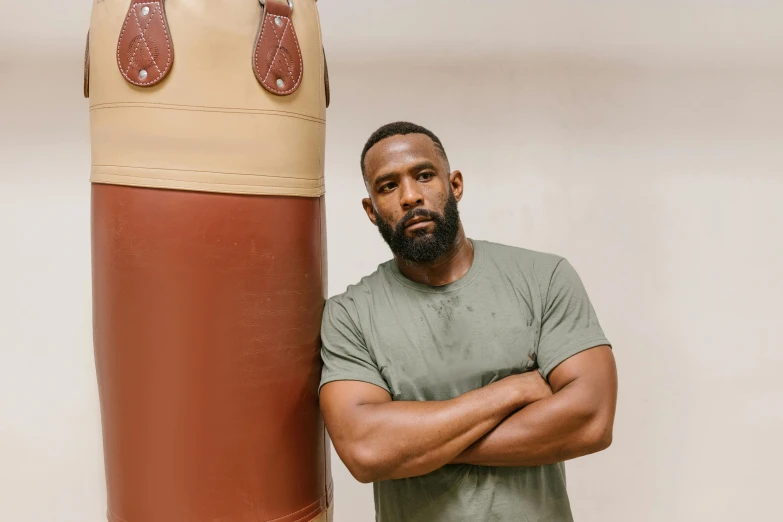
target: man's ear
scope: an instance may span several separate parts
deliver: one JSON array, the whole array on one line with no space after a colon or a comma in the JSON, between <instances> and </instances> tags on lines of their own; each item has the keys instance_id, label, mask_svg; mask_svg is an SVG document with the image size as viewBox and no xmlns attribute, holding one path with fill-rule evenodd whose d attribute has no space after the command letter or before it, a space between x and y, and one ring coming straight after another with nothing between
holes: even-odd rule
<instances>
[{"instance_id":1,"label":"man's ear","mask_svg":"<svg viewBox=\"0 0 783 522\"><path fill-rule=\"evenodd\" d=\"M370 198L364 198L362 201L362 205L368 217L372 224L377 226L377 221L372 202Z\"/></svg>"},{"instance_id":2,"label":"man's ear","mask_svg":"<svg viewBox=\"0 0 783 522\"><path fill-rule=\"evenodd\" d=\"M458 170L454 170L449 176L449 180L451 188L457 201L461 201L463 194L464 186L462 173Z\"/></svg>"}]
</instances>

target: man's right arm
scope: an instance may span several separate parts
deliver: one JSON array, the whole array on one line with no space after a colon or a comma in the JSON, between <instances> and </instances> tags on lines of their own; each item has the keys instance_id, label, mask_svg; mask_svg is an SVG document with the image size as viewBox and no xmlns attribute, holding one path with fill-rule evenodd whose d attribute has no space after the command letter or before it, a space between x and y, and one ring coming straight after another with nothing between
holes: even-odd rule
<instances>
[{"instance_id":1,"label":"man's right arm","mask_svg":"<svg viewBox=\"0 0 783 522\"><path fill-rule=\"evenodd\" d=\"M508 416L527 405L552 394L536 371L525 374L511 376L484 387L445 401L393 401L388 392L372 384L355 381L336 381L325 384L321 390L320 399L324 420L337 453L357 480L367 483L382 480L405 478L427 474L447 464L494 428Z\"/></svg>"}]
</instances>

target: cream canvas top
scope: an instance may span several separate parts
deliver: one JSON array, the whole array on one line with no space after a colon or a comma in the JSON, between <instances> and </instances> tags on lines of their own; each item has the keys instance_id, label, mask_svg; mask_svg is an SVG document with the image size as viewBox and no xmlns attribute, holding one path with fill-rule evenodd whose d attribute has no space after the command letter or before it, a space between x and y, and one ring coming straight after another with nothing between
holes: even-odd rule
<instances>
[{"instance_id":1,"label":"cream canvas top","mask_svg":"<svg viewBox=\"0 0 783 522\"><path fill-rule=\"evenodd\" d=\"M227 193L318 197L324 193L325 92L323 55L319 20L315 0L295 0L292 18L303 56L303 76L300 88L288 97L268 93L257 81L250 63L263 10L257 0L247 0L217 3L209 0L169 0L165 3L175 62L166 78L152 87L137 87L125 81L117 66L117 41L130 4L128 0L93 0L90 34L90 116L92 151L91 182Z\"/></svg>"}]
</instances>

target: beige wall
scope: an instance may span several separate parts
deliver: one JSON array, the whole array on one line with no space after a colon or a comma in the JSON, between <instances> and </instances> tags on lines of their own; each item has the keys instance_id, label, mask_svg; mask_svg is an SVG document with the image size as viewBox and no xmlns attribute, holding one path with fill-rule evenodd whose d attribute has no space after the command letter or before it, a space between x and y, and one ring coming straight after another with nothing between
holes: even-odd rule
<instances>
[{"instance_id":1,"label":"beige wall","mask_svg":"<svg viewBox=\"0 0 783 522\"><path fill-rule=\"evenodd\" d=\"M516 63L458 63L412 66L401 63L330 63L333 96L327 139L327 170L330 294L338 293L389 256L386 247L362 214L358 153L373 128L392 119L410 119L431 127L443 140L453 163L466 177L466 195L461 208L468 235L566 255L580 272L606 331L616 348L621 384L614 445L607 452L568 464L569 486L575 513L579 522L621 522L777 520L783 433L782 343L783 189L783 69L774 67L658 67L551 55L526 56ZM31 522L98 522L105 510L99 415L91 349L87 103L81 97L81 65L78 53L42 57L24 68L8 52L0 55L0 390L0 519ZM333 456L338 522L365 522L372 519L372 488L356 483Z\"/></svg>"},{"instance_id":2,"label":"beige wall","mask_svg":"<svg viewBox=\"0 0 783 522\"><path fill-rule=\"evenodd\" d=\"M330 233L330 292L338 293L389 255L381 239L364 218L358 201L363 195L357 159L363 141L378 124L404 117L431 127L443 140L453 167L463 170L467 192L460 209L469 235L566 255L580 272L608 336L615 344L621 383L614 445L606 452L568 464L570 494L578 522L623 522L771 520L779 516L776 497L781 481L783 426L783 344L780 339L783 309L783 147L783 99L780 93L783 71L754 70L640 69L620 63L578 63L551 56L505 68L498 64L449 68L369 66L334 67L334 101L328 134L328 229ZM339 520L357 522L371 519L371 488L354 482L342 466L335 465Z\"/></svg>"}]
</instances>

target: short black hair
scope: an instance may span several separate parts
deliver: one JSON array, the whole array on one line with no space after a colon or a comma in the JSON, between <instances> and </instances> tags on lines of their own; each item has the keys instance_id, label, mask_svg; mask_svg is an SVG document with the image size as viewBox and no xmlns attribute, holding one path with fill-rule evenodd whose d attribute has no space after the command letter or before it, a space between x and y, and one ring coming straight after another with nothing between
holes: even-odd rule
<instances>
[{"instance_id":1,"label":"short black hair","mask_svg":"<svg viewBox=\"0 0 783 522\"><path fill-rule=\"evenodd\" d=\"M433 142L436 148L442 155L448 165L448 158L441 141L433 132L419 125L410 122L400 121L386 124L375 131L370 137L363 148L360 161L362 174L366 177L365 166L365 157L369 150L376 144L383 139L399 135L418 134L422 134L428 136Z\"/></svg>"}]
</instances>

